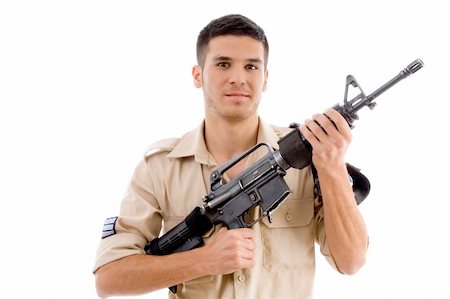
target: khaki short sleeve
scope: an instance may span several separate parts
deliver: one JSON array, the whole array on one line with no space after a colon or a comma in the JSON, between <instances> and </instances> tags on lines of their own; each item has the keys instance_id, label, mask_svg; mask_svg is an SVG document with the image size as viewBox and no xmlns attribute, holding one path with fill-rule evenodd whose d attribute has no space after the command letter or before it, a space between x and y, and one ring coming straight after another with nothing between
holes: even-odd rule
<instances>
[{"instance_id":1,"label":"khaki short sleeve","mask_svg":"<svg viewBox=\"0 0 450 299\"><path fill-rule=\"evenodd\" d=\"M161 211L158 203L154 195L154 188L152 184L152 175L147 161L145 158L136 168L126 194L122 202L119 217L113 217L109 228L111 232L101 240L97 251L94 272L102 266L113 261L135 254L144 254L144 248L148 241L158 236L161 229Z\"/></svg>"}]
</instances>

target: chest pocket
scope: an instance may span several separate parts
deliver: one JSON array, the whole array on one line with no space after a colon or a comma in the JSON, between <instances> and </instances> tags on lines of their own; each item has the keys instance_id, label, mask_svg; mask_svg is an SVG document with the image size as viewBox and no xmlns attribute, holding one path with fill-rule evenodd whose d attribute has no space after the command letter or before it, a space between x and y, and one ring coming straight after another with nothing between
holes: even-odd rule
<instances>
[{"instance_id":1,"label":"chest pocket","mask_svg":"<svg viewBox=\"0 0 450 299\"><path fill-rule=\"evenodd\" d=\"M261 231L261 235L263 246L263 260L264 266L268 271L283 269L290 269L302 267L308 268L314 265L314 227L313 223L314 211L314 198L305 198L300 200L294 199L287 200L276 209L272 216L272 223L266 218L262 219Z\"/></svg>"}]
</instances>

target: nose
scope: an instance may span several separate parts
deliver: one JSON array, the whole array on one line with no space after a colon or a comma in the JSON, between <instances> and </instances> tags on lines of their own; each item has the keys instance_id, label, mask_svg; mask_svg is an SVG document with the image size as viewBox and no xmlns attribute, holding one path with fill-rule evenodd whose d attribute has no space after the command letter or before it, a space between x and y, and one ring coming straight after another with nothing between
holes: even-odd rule
<instances>
[{"instance_id":1,"label":"nose","mask_svg":"<svg viewBox=\"0 0 450 299\"><path fill-rule=\"evenodd\" d=\"M245 72L243 69L237 67L230 69L229 78L229 83L232 85L244 85L246 81Z\"/></svg>"}]
</instances>

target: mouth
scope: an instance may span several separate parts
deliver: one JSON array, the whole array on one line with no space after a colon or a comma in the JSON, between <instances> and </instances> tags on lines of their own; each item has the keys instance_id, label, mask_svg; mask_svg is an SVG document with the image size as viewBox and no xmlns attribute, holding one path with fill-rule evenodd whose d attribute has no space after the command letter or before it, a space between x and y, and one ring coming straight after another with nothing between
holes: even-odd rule
<instances>
[{"instance_id":1,"label":"mouth","mask_svg":"<svg viewBox=\"0 0 450 299\"><path fill-rule=\"evenodd\" d=\"M228 92L230 93L225 93L226 98L227 97L236 98L248 98L251 96L247 93L243 92Z\"/></svg>"}]
</instances>

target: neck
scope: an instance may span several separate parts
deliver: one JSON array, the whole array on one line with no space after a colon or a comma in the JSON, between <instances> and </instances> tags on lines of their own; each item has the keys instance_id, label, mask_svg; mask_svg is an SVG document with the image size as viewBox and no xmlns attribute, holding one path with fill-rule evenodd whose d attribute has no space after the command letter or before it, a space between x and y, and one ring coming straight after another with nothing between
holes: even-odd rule
<instances>
[{"instance_id":1,"label":"neck","mask_svg":"<svg viewBox=\"0 0 450 299\"><path fill-rule=\"evenodd\" d=\"M257 133L259 121L258 116L255 115L244 120L232 120L232 121L221 119L216 119L212 120L205 116L205 137L206 145L210 154L211 154L219 165L220 165L231 159L256 144L257 140Z\"/></svg>"}]
</instances>

